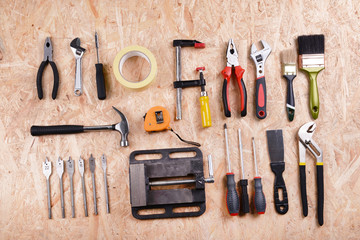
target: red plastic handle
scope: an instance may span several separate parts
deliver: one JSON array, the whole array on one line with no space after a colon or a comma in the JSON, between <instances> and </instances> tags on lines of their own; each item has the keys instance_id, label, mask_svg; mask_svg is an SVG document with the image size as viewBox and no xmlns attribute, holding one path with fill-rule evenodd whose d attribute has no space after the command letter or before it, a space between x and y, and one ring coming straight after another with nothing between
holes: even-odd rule
<instances>
[{"instance_id":1,"label":"red plastic handle","mask_svg":"<svg viewBox=\"0 0 360 240\"><path fill-rule=\"evenodd\" d=\"M231 112L229 100L228 93L228 91L230 83L232 67L228 67L228 66L221 72L224 78L222 93L223 104L224 108L224 113L226 117L231 117Z\"/></svg>"},{"instance_id":2,"label":"red plastic handle","mask_svg":"<svg viewBox=\"0 0 360 240\"><path fill-rule=\"evenodd\" d=\"M243 79L243 75L245 71L241 66L236 66L235 69L235 73L237 80L238 85L240 90L240 94L241 110L241 115L242 117L246 116L247 112L247 94L245 85Z\"/></svg>"}]
</instances>

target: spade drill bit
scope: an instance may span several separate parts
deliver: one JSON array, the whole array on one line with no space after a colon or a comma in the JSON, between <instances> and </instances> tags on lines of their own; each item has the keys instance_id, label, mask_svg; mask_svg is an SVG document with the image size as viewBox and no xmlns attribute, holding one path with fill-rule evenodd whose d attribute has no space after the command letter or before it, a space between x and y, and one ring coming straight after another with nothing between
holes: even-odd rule
<instances>
[{"instance_id":1,"label":"spade drill bit","mask_svg":"<svg viewBox=\"0 0 360 240\"><path fill-rule=\"evenodd\" d=\"M105 193L106 205L107 213L110 213L109 203L108 196L108 191L107 178L106 173L107 163L107 159L104 153L101 158L102 163L102 167L104 174L104 185Z\"/></svg>"},{"instance_id":2,"label":"spade drill bit","mask_svg":"<svg viewBox=\"0 0 360 240\"><path fill-rule=\"evenodd\" d=\"M86 191L84 177L84 161L80 156L79 162L78 160L79 164L79 172L81 176L82 187L83 197L84 207L85 215L87 218L88 214L87 204L86 197Z\"/></svg>"},{"instance_id":3,"label":"spade drill bit","mask_svg":"<svg viewBox=\"0 0 360 240\"><path fill-rule=\"evenodd\" d=\"M63 160L59 157L57 161L57 166L56 164L57 169L58 177L59 175L60 185L61 202L62 214L62 218L65 218L65 212L64 203L63 186L63 182L62 178L64 170L64 165Z\"/></svg>"},{"instance_id":4,"label":"spade drill bit","mask_svg":"<svg viewBox=\"0 0 360 240\"><path fill-rule=\"evenodd\" d=\"M50 161L49 161L47 157L46 158L44 163L43 161L43 174L45 175L47 184L47 193L48 207L49 219L51 219L52 218L51 205L50 185L49 178L52 172L52 166Z\"/></svg>"},{"instance_id":5,"label":"spade drill bit","mask_svg":"<svg viewBox=\"0 0 360 240\"><path fill-rule=\"evenodd\" d=\"M95 178L95 160L93 156L92 157L92 153L89 159L89 163L92 179L93 192L94 204L94 212L96 216L98 214L97 207L96 193Z\"/></svg>"},{"instance_id":6,"label":"spade drill bit","mask_svg":"<svg viewBox=\"0 0 360 240\"><path fill-rule=\"evenodd\" d=\"M74 160L70 159L72 158L70 156L69 159L67 162L66 166L67 170L70 180L70 186L71 198L72 214L73 219L75 216L75 209L74 198L73 183L74 165Z\"/></svg>"}]
</instances>

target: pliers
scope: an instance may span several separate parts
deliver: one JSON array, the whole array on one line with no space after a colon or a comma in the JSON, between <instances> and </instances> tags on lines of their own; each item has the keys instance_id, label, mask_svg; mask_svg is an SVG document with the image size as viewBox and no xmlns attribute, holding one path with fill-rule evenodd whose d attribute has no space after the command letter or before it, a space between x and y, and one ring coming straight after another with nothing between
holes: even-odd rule
<instances>
[{"instance_id":1,"label":"pliers","mask_svg":"<svg viewBox=\"0 0 360 240\"><path fill-rule=\"evenodd\" d=\"M324 197L324 188L323 165L323 156L322 151L320 148L312 138L312 136L316 128L316 123L310 122L305 124L300 128L298 132L299 142L299 159L300 177L301 197L302 201L303 215L306 217L308 214L308 209L306 187L306 175L305 168L306 164L305 159L306 153L306 149L308 149L316 159L317 177L317 187L318 197L317 201L318 209L318 222L320 226L323 225L323 219Z\"/></svg>"},{"instance_id":2,"label":"pliers","mask_svg":"<svg viewBox=\"0 0 360 240\"><path fill-rule=\"evenodd\" d=\"M247 94L245 85L243 79L243 75L245 71L240 65L238 59L238 54L234 43L231 38L228 43L226 58L227 56L227 65L223 71L221 72L224 78L222 93L222 96L224 108L224 112L226 117L231 117L231 111L229 101L228 91L232 72L232 67L234 67L235 73L236 78L239 86L240 91L241 103L241 115L242 117L246 116L247 112Z\"/></svg>"},{"instance_id":3,"label":"pliers","mask_svg":"<svg viewBox=\"0 0 360 240\"><path fill-rule=\"evenodd\" d=\"M40 100L43 98L42 82L42 78L43 72L45 68L48 63L51 65L53 71L54 81L53 89L52 94L52 99L56 98L59 85L59 74L56 65L53 61L52 58L53 50L51 42L50 37L47 37L45 41L44 48L44 60L42 61L37 73L37 82L36 80L38 96Z\"/></svg>"}]
</instances>

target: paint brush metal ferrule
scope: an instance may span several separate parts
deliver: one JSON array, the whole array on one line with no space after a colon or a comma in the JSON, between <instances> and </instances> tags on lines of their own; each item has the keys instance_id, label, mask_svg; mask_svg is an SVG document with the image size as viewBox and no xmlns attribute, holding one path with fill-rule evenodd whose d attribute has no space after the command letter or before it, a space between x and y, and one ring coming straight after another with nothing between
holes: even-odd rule
<instances>
[{"instance_id":1,"label":"paint brush metal ferrule","mask_svg":"<svg viewBox=\"0 0 360 240\"><path fill-rule=\"evenodd\" d=\"M301 54L303 55L299 55L299 68L310 68L325 67L325 59L324 54Z\"/></svg>"},{"instance_id":2,"label":"paint brush metal ferrule","mask_svg":"<svg viewBox=\"0 0 360 240\"><path fill-rule=\"evenodd\" d=\"M296 75L296 64L284 64L283 67L283 75Z\"/></svg>"}]
</instances>

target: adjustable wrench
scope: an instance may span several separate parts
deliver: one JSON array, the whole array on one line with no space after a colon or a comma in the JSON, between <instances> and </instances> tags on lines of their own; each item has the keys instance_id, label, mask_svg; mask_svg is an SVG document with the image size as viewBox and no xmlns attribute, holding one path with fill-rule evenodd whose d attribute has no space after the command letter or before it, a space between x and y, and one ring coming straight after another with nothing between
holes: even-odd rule
<instances>
[{"instance_id":1,"label":"adjustable wrench","mask_svg":"<svg viewBox=\"0 0 360 240\"><path fill-rule=\"evenodd\" d=\"M257 50L255 43L251 45L251 53L250 55L254 62L256 66L257 79L256 80L256 115L259 119L263 119L267 116L266 109L266 86L264 70L265 62L267 58L270 54L272 49L271 48L267 42L263 40L261 40L261 42L264 48L260 50Z\"/></svg>"},{"instance_id":2,"label":"adjustable wrench","mask_svg":"<svg viewBox=\"0 0 360 240\"><path fill-rule=\"evenodd\" d=\"M71 49L75 57L76 61L75 83L74 92L76 96L80 96L82 93L82 70L81 66L82 64L81 60L83 55L86 50L84 48L80 47L80 38L75 38L70 44Z\"/></svg>"}]
</instances>

